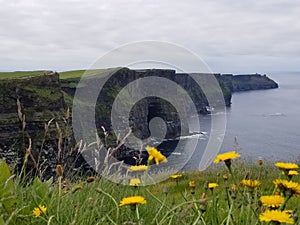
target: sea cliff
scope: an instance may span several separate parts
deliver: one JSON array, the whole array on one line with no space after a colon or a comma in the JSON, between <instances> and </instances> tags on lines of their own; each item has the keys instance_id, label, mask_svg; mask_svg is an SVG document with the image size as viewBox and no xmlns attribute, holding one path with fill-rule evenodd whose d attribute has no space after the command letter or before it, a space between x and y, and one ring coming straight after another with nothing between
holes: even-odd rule
<instances>
[{"instance_id":1,"label":"sea cliff","mask_svg":"<svg viewBox=\"0 0 300 225\"><path fill-rule=\"evenodd\" d=\"M12 78L0 76L0 157L5 159L19 170L29 150L28 167L43 171L48 175L54 172L56 163L74 163L79 158L79 166L82 159L78 154L77 147L74 142L71 124L72 102L76 89L85 88L84 86L77 86L84 71L64 73L48 72L34 72L29 76L24 76ZM104 85L99 95L95 109L97 127L101 132L101 126L105 127L107 131L111 133L111 107L120 90L133 81L141 78L154 76L163 77L175 82L187 91L195 104L197 112L203 114L208 114L209 105L204 93L188 74L180 74L172 70L159 69L133 70L126 68L120 68ZM189 134L186 124L180 124L180 119L173 106L161 98L151 97L142 100L132 108L129 119L131 128L135 136L143 139L150 136L149 121L156 116L163 119L167 125L166 138L176 138L182 133ZM238 91L278 88L277 84L265 75L228 75L214 74L218 82L224 97L225 106L230 106L232 93ZM114 155L121 159L131 154L130 149L122 148ZM110 142L116 141L116 136L111 135ZM203 78L208 74L193 74ZM134 89L138 92L143 90Z\"/></svg>"}]
</instances>

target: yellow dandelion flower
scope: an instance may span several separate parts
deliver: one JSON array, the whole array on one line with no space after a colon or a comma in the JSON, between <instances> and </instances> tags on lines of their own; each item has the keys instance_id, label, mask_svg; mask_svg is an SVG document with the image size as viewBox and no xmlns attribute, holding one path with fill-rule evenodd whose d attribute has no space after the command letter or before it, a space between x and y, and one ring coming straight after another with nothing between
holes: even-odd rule
<instances>
[{"instance_id":1,"label":"yellow dandelion flower","mask_svg":"<svg viewBox=\"0 0 300 225\"><path fill-rule=\"evenodd\" d=\"M241 184L250 188L255 188L259 186L260 186L261 182L257 180L253 180L245 179L240 182Z\"/></svg>"},{"instance_id":2,"label":"yellow dandelion flower","mask_svg":"<svg viewBox=\"0 0 300 225\"><path fill-rule=\"evenodd\" d=\"M137 165L135 166L130 166L128 170L128 172L134 172L143 171L147 170L148 166L146 165Z\"/></svg>"},{"instance_id":3,"label":"yellow dandelion flower","mask_svg":"<svg viewBox=\"0 0 300 225\"><path fill-rule=\"evenodd\" d=\"M35 216L35 217L39 217L40 216L44 213L45 214L47 210L47 208L43 205L39 205L39 206L34 208L33 213Z\"/></svg>"},{"instance_id":4,"label":"yellow dandelion flower","mask_svg":"<svg viewBox=\"0 0 300 225\"><path fill-rule=\"evenodd\" d=\"M230 160L235 158L240 157L240 154L239 154L234 151L230 151L232 152L228 152L220 154L217 155L214 161L214 163L218 163L222 161L230 161Z\"/></svg>"},{"instance_id":5,"label":"yellow dandelion flower","mask_svg":"<svg viewBox=\"0 0 300 225\"><path fill-rule=\"evenodd\" d=\"M262 196L260 197L260 201L261 201L263 205L268 206L272 208L276 208L283 204L284 200L284 197L277 195L273 195L271 196Z\"/></svg>"},{"instance_id":6,"label":"yellow dandelion flower","mask_svg":"<svg viewBox=\"0 0 300 225\"><path fill-rule=\"evenodd\" d=\"M271 222L278 222L283 223L294 224L294 220L289 214L284 211L276 210L266 210L266 211L262 213L259 217L260 221Z\"/></svg>"},{"instance_id":7,"label":"yellow dandelion flower","mask_svg":"<svg viewBox=\"0 0 300 225\"><path fill-rule=\"evenodd\" d=\"M288 175L290 176L294 176L299 174L299 172L295 170L289 170Z\"/></svg>"},{"instance_id":8,"label":"yellow dandelion flower","mask_svg":"<svg viewBox=\"0 0 300 225\"><path fill-rule=\"evenodd\" d=\"M134 205L134 206L138 204L146 204L146 199L145 201L144 197L140 196L130 196L132 197L127 197L122 199L119 205L119 206L130 205Z\"/></svg>"},{"instance_id":9,"label":"yellow dandelion flower","mask_svg":"<svg viewBox=\"0 0 300 225\"><path fill-rule=\"evenodd\" d=\"M280 169L284 170L288 170L286 171L291 170L297 169L299 168L297 164L293 163L292 163L276 162L275 165L277 167Z\"/></svg>"},{"instance_id":10,"label":"yellow dandelion flower","mask_svg":"<svg viewBox=\"0 0 300 225\"><path fill-rule=\"evenodd\" d=\"M296 182L280 179L276 179L274 182L274 183L280 190L284 192L285 195L296 196L300 196L300 184Z\"/></svg>"},{"instance_id":11,"label":"yellow dandelion flower","mask_svg":"<svg viewBox=\"0 0 300 225\"><path fill-rule=\"evenodd\" d=\"M184 175L180 174L175 174L170 177L173 179L177 179L182 177Z\"/></svg>"},{"instance_id":12,"label":"yellow dandelion flower","mask_svg":"<svg viewBox=\"0 0 300 225\"><path fill-rule=\"evenodd\" d=\"M194 188L195 188L196 185L194 180L190 180L192 181L189 181L189 187Z\"/></svg>"},{"instance_id":13,"label":"yellow dandelion flower","mask_svg":"<svg viewBox=\"0 0 300 225\"><path fill-rule=\"evenodd\" d=\"M156 164L159 164L161 162L167 162L167 158L159 151L156 148L148 146L147 145L146 149L149 155L148 160L149 161L150 161L154 160Z\"/></svg>"},{"instance_id":14,"label":"yellow dandelion flower","mask_svg":"<svg viewBox=\"0 0 300 225\"><path fill-rule=\"evenodd\" d=\"M208 183L208 187L209 189L213 189L217 187L218 186L220 186L216 183Z\"/></svg>"},{"instance_id":15,"label":"yellow dandelion flower","mask_svg":"<svg viewBox=\"0 0 300 225\"><path fill-rule=\"evenodd\" d=\"M133 178L129 180L131 181L130 182L129 185L132 186L138 186L141 182L139 178Z\"/></svg>"}]
</instances>

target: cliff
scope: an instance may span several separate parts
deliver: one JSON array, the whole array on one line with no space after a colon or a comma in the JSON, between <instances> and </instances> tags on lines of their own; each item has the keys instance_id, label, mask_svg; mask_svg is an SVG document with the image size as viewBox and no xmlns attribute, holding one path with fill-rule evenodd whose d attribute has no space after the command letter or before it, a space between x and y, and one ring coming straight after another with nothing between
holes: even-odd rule
<instances>
[{"instance_id":1,"label":"cliff","mask_svg":"<svg viewBox=\"0 0 300 225\"><path fill-rule=\"evenodd\" d=\"M0 77L0 157L20 169L24 160L26 149L29 145L29 139L32 139L31 158L28 162L28 167L44 171L47 175L52 174L57 163L74 163L78 157L77 152L74 154L75 145L72 133L70 113L68 109L72 107L72 102L76 89L86 89L89 93L89 87L83 83L78 84L84 71L72 71L63 73L45 72L30 73L29 76L10 78L10 74ZM129 83L145 77L163 77L176 83L186 90L195 104L198 113L207 114L208 102L203 92L195 81L187 74L179 74L172 70L153 69L141 70L131 70L127 68L122 68L113 74L100 91L95 110L97 128L101 131L103 125L111 134L108 138L108 143L115 143L117 134L112 133L111 116L111 109L116 97L123 88ZM162 98L150 96L141 100L130 110L129 123L135 136L144 139L150 136L149 122L152 118L159 117L165 121L166 127L166 138L174 138L180 136L181 132L185 134L189 133L186 122L187 118L179 118L178 113L174 107ZM275 88L279 86L264 75L225 75L215 74L221 88L226 106L230 106L232 92L239 91ZM121 159L134 154L129 149L123 148L114 155ZM96 76L92 79L103 79L109 70L94 70ZM200 77L205 84L206 74L193 74ZM141 88L135 87L133 91L144 92ZM212 93L216 92L215 87L208 87ZM128 103L124 102L119 107L128 107ZM178 98L182 94L178 92L173 98ZM82 159L78 159L81 167ZM88 105L89 101L84 103Z\"/></svg>"},{"instance_id":2,"label":"cliff","mask_svg":"<svg viewBox=\"0 0 300 225\"><path fill-rule=\"evenodd\" d=\"M58 140L70 137L71 130L66 120L66 113L67 109L61 87L58 73L46 72L32 76L9 79L0 79L0 153L0 157L5 159L18 170L22 167L26 151L32 155L28 158L34 158L35 160L28 159L28 168L33 168L42 170L51 175L53 167L58 161L58 155L59 151ZM41 168L35 168L39 164ZM29 150L30 144L31 139L31 147Z\"/></svg>"},{"instance_id":3,"label":"cliff","mask_svg":"<svg viewBox=\"0 0 300 225\"><path fill-rule=\"evenodd\" d=\"M113 74L103 87L98 98L96 109L96 120L99 127L103 126L110 131L111 125L110 117L111 109L116 97L123 88L129 83L145 77L162 77L174 82L188 92L189 95L195 104L197 112L203 114L207 114L208 102L203 92L197 83L187 74L181 74L177 73L173 70L159 69L135 70L131 70L127 68L122 68ZM167 129L166 138L172 138L180 136L181 129L183 129L183 133L188 134L189 132L186 127L180 127L180 123L179 118L173 106L169 103L160 98L152 97L147 97L139 102L133 108L130 114L130 124L135 135L140 138L144 139L150 136L148 125L148 123L152 118L157 117L161 118L167 123ZM81 83L80 87L76 86L81 78L69 79L61 79L62 90L68 94L68 103L72 103L71 99L73 98L76 89L87 88ZM220 76L216 76L218 80L224 96L224 102L228 107L230 105L231 93L220 78ZM205 83L204 79L207 74L193 74L201 77ZM144 92L138 86L132 91L139 92ZM177 92L176 96L173 97L179 99L181 93ZM122 107L128 107L125 103ZM213 92L218 90L210 89Z\"/></svg>"},{"instance_id":4,"label":"cliff","mask_svg":"<svg viewBox=\"0 0 300 225\"><path fill-rule=\"evenodd\" d=\"M274 81L269 78L265 75L255 74L243 75L239 75L225 74L219 77L221 78L221 79L225 84L231 91L232 92L236 92L254 90L270 89L274 88L278 88L278 84Z\"/></svg>"}]
</instances>

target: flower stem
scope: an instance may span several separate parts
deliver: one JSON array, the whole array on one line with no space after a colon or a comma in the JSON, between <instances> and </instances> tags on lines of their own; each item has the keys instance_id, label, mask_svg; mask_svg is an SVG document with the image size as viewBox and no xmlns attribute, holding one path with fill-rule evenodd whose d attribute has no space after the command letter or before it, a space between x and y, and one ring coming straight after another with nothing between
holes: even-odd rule
<instances>
[{"instance_id":1,"label":"flower stem","mask_svg":"<svg viewBox=\"0 0 300 225\"><path fill-rule=\"evenodd\" d=\"M140 217L139 213L138 206L136 206L136 213L138 225L140 225Z\"/></svg>"}]
</instances>

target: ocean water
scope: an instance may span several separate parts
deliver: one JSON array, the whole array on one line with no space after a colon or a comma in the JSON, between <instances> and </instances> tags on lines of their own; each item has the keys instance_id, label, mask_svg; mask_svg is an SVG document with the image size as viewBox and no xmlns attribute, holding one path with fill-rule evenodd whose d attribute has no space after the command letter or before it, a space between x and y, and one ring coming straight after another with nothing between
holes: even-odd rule
<instances>
[{"instance_id":1,"label":"ocean water","mask_svg":"<svg viewBox=\"0 0 300 225\"><path fill-rule=\"evenodd\" d=\"M234 149L238 149L244 159L256 161L260 157L265 160L272 161L282 160L285 161L294 161L300 159L300 74L269 74L268 76L279 84L279 89L262 90L234 93L232 97L232 106L227 108L226 113L227 126L219 152L229 151ZM195 151L183 169L192 170L198 169L199 164L210 133L210 115L201 117L200 121L201 131L206 132L200 137L203 140L198 144ZM190 137L192 138L199 138L199 137Z\"/></svg>"}]
</instances>

